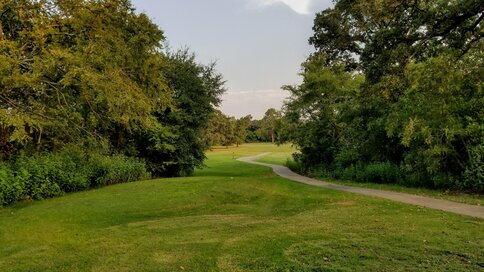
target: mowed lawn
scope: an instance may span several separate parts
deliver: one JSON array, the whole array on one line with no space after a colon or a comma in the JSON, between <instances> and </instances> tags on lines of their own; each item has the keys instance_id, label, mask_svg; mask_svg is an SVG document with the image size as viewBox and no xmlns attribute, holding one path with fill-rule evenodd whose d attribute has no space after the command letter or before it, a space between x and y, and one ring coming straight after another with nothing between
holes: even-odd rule
<instances>
[{"instance_id":1,"label":"mowed lawn","mask_svg":"<svg viewBox=\"0 0 484 272\"><path fill-rule=\"evenodd\" d=\"M208 154L207 168L197 171L195 177L155 180L124 184L68 195L60 198L0 208L0 271L423 271L484 271L484 220L353 194L302 185L276 177L268 168L237 162L236 157L273 151L273 160L291 151L288 146L278 148L267 144L260 144L228 149L216 149Z\"/></svg>"}]
</instances>

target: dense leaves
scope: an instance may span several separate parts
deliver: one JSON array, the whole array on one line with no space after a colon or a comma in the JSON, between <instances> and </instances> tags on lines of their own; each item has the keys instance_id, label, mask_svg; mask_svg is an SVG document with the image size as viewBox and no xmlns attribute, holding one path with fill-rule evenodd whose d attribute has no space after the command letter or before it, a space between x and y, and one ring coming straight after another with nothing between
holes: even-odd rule
<instances>
[{"instance_id":1,"label":"dense leaves","mask_svg":"<svg viewBox=\"0 0 484 272\"><path fill-rule=\"evenodd\" d=\"M146 147L143 135L139 136L141 149L148 149L147 158L152 172L156 175L181 176L190 175L195 167L201 167L205 158L205 150L209 148L204 137L205 130L209 125L210 117L221 101L220 97L225 91L223 86L224 82L221 75L216 73L214 64L206 66L196 63L194 55L185 50L174 53L170 53L167 57L167 68L165 72L165 76L169 86L173 92L174 104L161 111L154 112L158 121L169 129L165 133L161 128L157 131L147 134L148 142L152 141L156 134L160 135L155 145L150 144Z\"/></svg>"},{"instance_id":2,"label":"dense leaves","mask_svg":"<svg viewBox=\"0 0 484 272\"><path fill-rule=\"evenodd\" d=\"M334 7L317 14L314 27L314 34L310 41L318 51L303 64L302 75L305 81L299 86L285 88L292 92L292 97L286 105L284 123L284 138L298 144L301 152L296 157L306 171L318 171L327 175L367 181L401 183L420 186L466 189L480 191L484 190L480 166L482 162L482 145L484 141L483 54L482 24L484 7L483 1L377 1L339 0Z\"/></svg>"},{"instance_id":3,"label":"dense leaves","mask_svg":"<svg viewBox=\"0 0 484 272\"><path fill-rule=\"evenodd\" d=\"M177 53L165 53L162 45L165 39L163 32L144 14L136 13L129 0L75 0L71 1L55 0L0 0L0 160L4 161L7 168L18 162L20 156L28 158L35 155L52 153L74 145L86 150L87 157L91 151L108 157L122 155L145 161L149 171L156 176L186 175L204 163L204 151L207 147L202 135L212 112L219 102L219 97L224 91L222 78L215 70L214 65L203 65L196 63L194 55L185 50ZM76 177L65 177L75 183L74 187L68 184L58 183L60 193L89 187L88 183L76 183ZM122 177L113 177L114 180L131 180L130 173L120 171ZM109 178L96 183L106 185L114 182ZM13 182L9 185L1 185L11 191L15 187ZM20 194L34 196L28 189ZM6 170L2 175L6 177L14 173ZM71 171L76 172L73 165Z\"/></svg>"},{"instance_id":4,"label":"dense leaves","mask_svg":"<svg viewBox=\"0 0 484 272\"><path fill-rule=\"evenodd\" d=\"M9 164L0 164L0 206L9 204L21 199L28 201L39 199L43 199L62 195L63 193L74 192L102 186L135 181L149 177L145 164L137 159L120 155L112 156L107 156L103 154L91 152L88 154L78 148L72 147L68 147L59 152L54 152L31 156L20 156L16 161Z\"/></svg>"}]
</instances>

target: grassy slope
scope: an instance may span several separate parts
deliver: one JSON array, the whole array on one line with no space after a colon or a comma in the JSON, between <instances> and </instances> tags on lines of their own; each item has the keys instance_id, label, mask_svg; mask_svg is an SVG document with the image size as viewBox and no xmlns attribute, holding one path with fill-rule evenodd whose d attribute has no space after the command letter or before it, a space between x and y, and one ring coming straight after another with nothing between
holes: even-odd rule
<instances>
[{"instance_id":1,"label":"grassy slope","mask_svg":"<svg viewBox=\"0 0 484 272\"><path fill-rule=\"evenodd\" d=\"M329 181L335 183L352 186L361 187L384 190L407 193L431 197L441 199L476 205L484 205L484 197L481 195L475 195L452 191L431 190L424 188L412 188L389 184L363 183L352 181L328 179L326 178L319 178L322 180ZM275 164L285 165L288 160L292 160L292 154L295 150L288 145L284 145L278 150L258 160L258 161Z\"/></svg>"},{"instance_id":2,"label":"grassy slope","mask_svg":"<svg viewBox=\"0 0 484 272\"><path fill-rule=\"evenodd\" d=\"M208 168L197 172L196 177L157 180L118 185L25 205L21 204L0 210L0 271L60 271L64 270L121 271L368 271L417 271L426 268L431 271L480 271L484 265L484 220L435 211L373 198L297 184L274 176L269 169L235 161L234 157L278 150L268 145L250 145L237 149L217 149L209 154Z\"/></svg>"}]
</instances>

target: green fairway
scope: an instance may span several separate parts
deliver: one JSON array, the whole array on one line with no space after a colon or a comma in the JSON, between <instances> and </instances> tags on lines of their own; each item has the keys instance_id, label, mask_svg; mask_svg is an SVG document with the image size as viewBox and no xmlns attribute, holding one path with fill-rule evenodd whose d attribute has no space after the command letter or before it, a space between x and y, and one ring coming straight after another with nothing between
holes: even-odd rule
<instances>
[{"instance_id":1,"label":"green fairway","mask_svg":"<svg viewBox=\"0 0 484 272\"><path fill-rule=\"evenodd\" d=\"M298 184L275 176L269 168L237 162L237 157L268 152L274 152L264 160L270 162L279 160L293 151L290 146L277 147L269 144L254 144L230 149L220 148L209 152L206 169L197 171L195 176L186 178L163 179L116 185L29 204L17 204L0 210L0 271L422 271L482 271L484 264L484 220L431 210L374 198Z\"/></svg>"}]
</instances>

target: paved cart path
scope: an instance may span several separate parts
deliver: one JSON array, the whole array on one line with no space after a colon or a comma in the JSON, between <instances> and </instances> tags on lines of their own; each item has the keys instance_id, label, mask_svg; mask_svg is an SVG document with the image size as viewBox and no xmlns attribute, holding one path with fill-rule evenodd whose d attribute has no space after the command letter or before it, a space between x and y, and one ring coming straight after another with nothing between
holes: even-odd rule
<instances>
[{"instance_id":1,"label":"paved cart path","mask_svg":"<svg viewBox=\"0 0 484 272\"><path fill-rule=\"evenodd\" d=\"M256 160L271 153L264 153L255 156L239 158L238 160L243 162L265 166L272 168L276 174L284 178L309 185L331 189L355 193L378 197L404 203L416 205L428 208L436 209L463 215L481 218L484 218L484 207L482 206L473 205L458 203L450 201L403 193L357 187L348 186L330 183L303 176L298 174L283 166L257 162Z\"/></svg>"}]
</instances>

